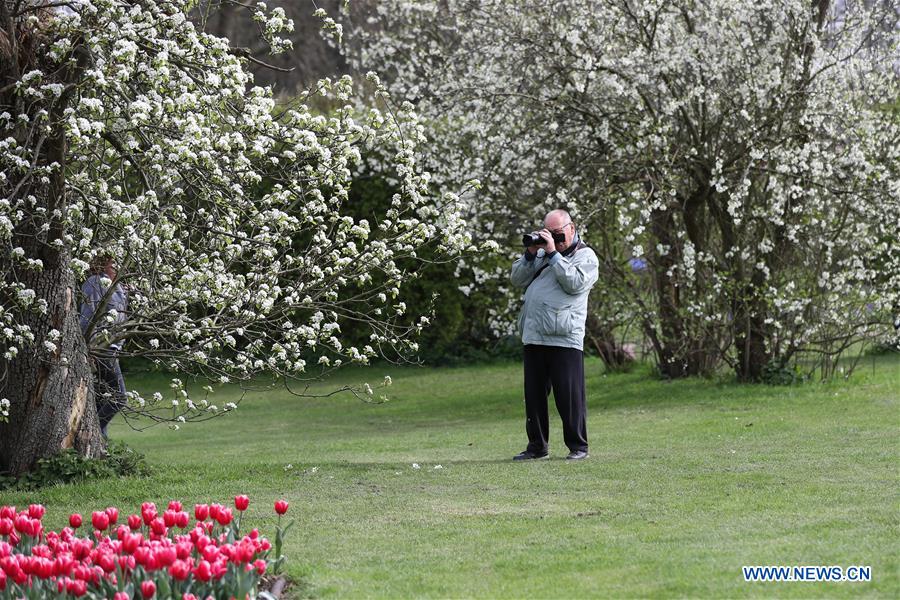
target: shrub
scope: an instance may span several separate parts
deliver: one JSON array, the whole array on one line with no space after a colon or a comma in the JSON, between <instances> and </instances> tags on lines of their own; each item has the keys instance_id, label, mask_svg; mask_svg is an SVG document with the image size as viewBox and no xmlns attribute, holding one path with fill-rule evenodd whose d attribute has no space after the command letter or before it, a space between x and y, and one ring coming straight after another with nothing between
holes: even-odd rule
<instances>
[{"instance_id":1,"label":"shrub","mask_svg":"<svg viewBox=\"0 0 900 600\"><path fill-rule=\"evenodd\" d=\"M772 360L765 365L762 372L761 381L770 385L791 385L804 382L805 378L798 366L794 365L785 364L780 361Z\"/></svg>"},{"instance_id":2,"label":"shrub","mask_svg":"<svg viewBox=\"0 0 900 600\"><path fill-rule=\"evenodd\" d=\"M114 442L109 445L107 455L100 458L88 458L80 456L74 449L67 449L52 457L40 459L33 470L18 478L8 477L0 475L0 489L14 489L30 490L52 485L113 477L148 476L151 472L143 454L132 449L122 442Z\"/></svg>"}]
</instances>

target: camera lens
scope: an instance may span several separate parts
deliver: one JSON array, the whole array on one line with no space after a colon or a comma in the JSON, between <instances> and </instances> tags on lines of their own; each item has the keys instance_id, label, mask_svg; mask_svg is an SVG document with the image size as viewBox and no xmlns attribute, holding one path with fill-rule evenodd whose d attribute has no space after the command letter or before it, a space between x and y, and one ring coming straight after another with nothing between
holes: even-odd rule
<instances>
[{"instance_id":1,"label":"camera lens","mask_svg":"<svg viewBox=\"0 0 900 600\"><path fill-rule=\"evenodd\" d=\"M532 233L523 235L523 246L528 247L535 245L545 245L546 243L542 237Z\"/></svg>"}]
</instances>

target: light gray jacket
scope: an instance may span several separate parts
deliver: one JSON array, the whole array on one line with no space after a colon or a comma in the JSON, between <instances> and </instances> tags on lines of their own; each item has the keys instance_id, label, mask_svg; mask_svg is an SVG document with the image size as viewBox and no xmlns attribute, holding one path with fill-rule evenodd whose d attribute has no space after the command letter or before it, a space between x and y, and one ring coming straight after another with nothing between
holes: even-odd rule
<instances>
[{"instance_id":1,"label":"light gray jacket","mask_svg":"<svg viewBox=\"0 0 900 600\"><path fill-rule=\"evenodd\" d=\"M102 285L102 275L96 274L89 277L82 286L83 301L80 308L80 323L83 334L87 330L96 310L106 293L108 288ZM110 297L105 307L105 311L117 310L116 324L120 324L127 320L127 311L128 297L122 285L117 285ZM110 345L110 347L118 350L122 349L123 344L121 340ZM105 323L100 322L95 328L94 335L105 327Z\"/></svg>"},{"instance_id":2,"label":"light gray jacket","mask_svg":"<svg viewBox=\"0 0 900 600\"><path fill-rule=\"evenodd\" d=\"M593 250L586 246L565 257L557 252L549 260L544 256L536 257L527 252L513 263L511 271L511 282L518 287L527 288L524 297L524 302L518 321L518 329L524 344L531 344L572 348L583 350L589 291L598 279L598 260ZM545 264L549 264L533 282L532 278ZM579 241L573 240L573 245Z\"/></svg>"}]
</instances>

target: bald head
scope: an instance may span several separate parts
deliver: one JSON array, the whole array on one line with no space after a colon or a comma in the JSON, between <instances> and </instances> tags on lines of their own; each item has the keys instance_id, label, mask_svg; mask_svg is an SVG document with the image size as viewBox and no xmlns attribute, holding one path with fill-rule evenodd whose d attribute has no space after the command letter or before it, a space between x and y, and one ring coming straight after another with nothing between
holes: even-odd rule
<instances>
[{"instance_id":1,"label":"bald head","mask_svg":"<svg viewBox=\"0 0 900 600\"><path fill-rule=\"evenodd\" d=\"M545 229L549 230L552 234L564 234L566 239L562 242L557 242L555 245L557 251L562 252L566 250L571 244L575 235L575 226L568 212L562 209L556 209L549 212L545 217L543 222Z\"/></svg>"},{"instance_id":2,"label":"bald head","mask_svg":"<svg viewBox=\"0 0 900 600\"><path fill-rule=\"evenodd\" d=\"M544 219L544 226L550 230L557 229L572 221L571 217L568 212L562 209L556 209L548 212Z\"/></svg>"}]
</instances>

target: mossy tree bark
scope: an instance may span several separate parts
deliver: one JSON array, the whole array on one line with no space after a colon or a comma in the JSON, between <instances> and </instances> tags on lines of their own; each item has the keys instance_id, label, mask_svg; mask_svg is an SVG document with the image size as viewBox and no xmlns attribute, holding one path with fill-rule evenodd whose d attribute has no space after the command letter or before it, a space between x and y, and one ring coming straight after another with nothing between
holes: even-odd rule
<instances>
[{"instance_id":1,"label":"mossy tree bark","mask_svg":"<svg viewBox=\"0 0 900 600\"><path fill-rule=\"evenodd\" d=\"M92 457L105 453L105 442L101 436L95 403L94 389L86 344L79 327L77 290L72 272L67 267L67 255L60 254L60 265L39 273L21 273L30 289L39 290L49 304L47 314L34 314L30 327L36 335L34 345L21 351L7 366L0 395L11 400L9 422L0 424L0 469L17 476L31 469L40 458L52 456L67 448L74 448L80 455ZM57 346L54 352L47 351L43 344L46 340ZM48 334L55 330L61 335L55 340L48 339Z\"/></svg>"}]
</instances>

